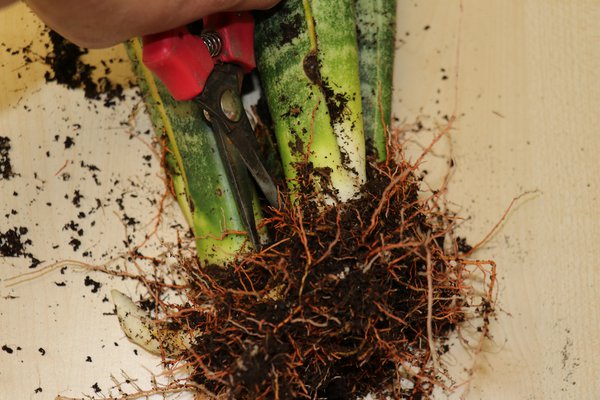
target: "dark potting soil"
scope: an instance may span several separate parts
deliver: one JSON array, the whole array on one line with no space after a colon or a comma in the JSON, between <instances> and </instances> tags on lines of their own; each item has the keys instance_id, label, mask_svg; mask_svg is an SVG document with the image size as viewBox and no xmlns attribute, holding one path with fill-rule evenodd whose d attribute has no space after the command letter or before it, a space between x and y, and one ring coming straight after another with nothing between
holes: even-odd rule
<instances>
[{"instance_id":1,"label":"dark potting soil","mask_svg":"<svg viewBox=\"0 0 600 400\"><path fill-rule=\"evenodd\" d=\"M0 136L0 180L8 180L16 175L13 170L10 157L11 143L10 138Z\"/></svg>"},{"instance_id":2,"label":"dark potting soil","mask_svg":"<svg viewBox=\"0 0 600 400\"><path fill-rule=\"evenodd\" d=\"M31 239L27 239L28 228L24 227L14 227L3 232L0 232L0 257L21 257L31 260L30 268L36 268L41 262L27 250L32 243Z\"/></svg>"},{"instance_id":3,"label":"dark potting soil","mask_svg":"<svg viewBox=\"0 0 600 400\"><path fill-rule=\"evenodd\" d=\"M105 65L105 75L95 79L93 75L97 67L82 61L82 57L90 52L70 42L54 31L49 30L50 45L49 52L44 58L44 62L50 67L50 71L45 73L45 79L49 82L56 82L71 89L83 89L86 98L96 100L102 100L107 107L114 105L116 101L124 99L123 88L122 84L116 84L111 81L108 76L110 69Z\"/></svg>"},{"instance_id":4,"label":"dark potting soil","mask_svg":"<svg viewBox=\"0 0 600 400\"><path fill-rule=\"evenodd\" d=\"M60 34L46 28L40 32L41 39L45 44L46 54L40 54L33 49L33 42L21 48L8 47L4 42L0 42L0 47L13 57L20 55L26 68L31 64L42 62L49 67L49 71L45 72L44 77L47 82L55 82L68 88L76 90L83 90L84 95L87 99L101 101L105 107L112 107L119 101L125 99L123 84L113 82L110 77L112 65L129 61L119 57L100 60L99 65L93 65L84 61L83 57L89 54L89 50L81 48L65 39ZM127 87L133 86L133 82L128 82ZM17 78L21 78L21 73L17 73Z\"/></svg>"}]
</instances>

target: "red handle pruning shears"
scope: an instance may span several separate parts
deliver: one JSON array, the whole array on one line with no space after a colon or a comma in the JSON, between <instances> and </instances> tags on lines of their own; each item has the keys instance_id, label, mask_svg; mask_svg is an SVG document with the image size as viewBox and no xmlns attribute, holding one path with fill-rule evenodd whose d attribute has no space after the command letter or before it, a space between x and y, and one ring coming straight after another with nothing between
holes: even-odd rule
<instances>
[{"instance_id":1,"label":"red handle pruning shears","mask_svg":"<svg viewBox=\"0 0 600 400\"><path fill-rule=\"evenodd\" d=\"M255 68L253 37L254 33L254 20L249 12L216 14L203 18L201 34L195 34L186 26L169 31L144 37L144 47L143 62L165 85L175 100L196 100L203 107L206 117L212 125L221 157L226 167L240 213L252 242L258 249L260 242L254 218L252 193L246 189L242 177L248 172L239 170L233 160L233 151L237 152L269 202L274 207L278 207L278 195L277 188L262 162L258 152L258 144L250 123L244 110L241 98L241 88L243 76Z\"/></svg>"}]
</instances>

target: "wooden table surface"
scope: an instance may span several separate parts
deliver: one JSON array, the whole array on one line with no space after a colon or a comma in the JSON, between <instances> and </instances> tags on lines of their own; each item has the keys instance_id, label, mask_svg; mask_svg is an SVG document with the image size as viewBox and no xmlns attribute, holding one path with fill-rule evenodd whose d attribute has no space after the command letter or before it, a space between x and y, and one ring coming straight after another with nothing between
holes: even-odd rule
<instances>
[{"instance_id":1,"label":"wooden table surface","mask_svg":"<svg viewBox=\"0 0 600 400\"><path fill-rule=\"evenodd\" d=\"M498 314L483 352L473 360L456 344L444 359L456 376L464 376L464 368L475 364L473 377L461 393L468 399L600 399L600 321L599 214L600 179L597 173L600 136L596 131L600 125L600 0L398 0L399 13L394 108L398 127L421 123L424 129L408 138L407 151L414 154L446 125L446 118L457 117L450 134L441 141L424 167L429 171L429 182L435 186L447 170L448 159L455 161L447 196L464 219L459 230L474 244L497 223L513 198L530 191L512 208L497 234L475 256L496 261L499 270ZM159 162L151 147L152 138L135 89L126 89L126 98L107 108L102 101L85 99L82 90L70 90L44 79L48 37L39 21L21 4L0 11L0 138L10 138L10 162L16 175L0 181L0 234L21 228L25 256L0 258L0 399L53 399L58 395L73 396L118 394L115 385L132 378L142 388L152 387L152 372L160 373L160 361L135 348L120 332L108 295L113 287L135 296L139 289L134 285L75 267L76 262L14 287L10 278L28 272L33 258L42 261L36 270L66 259L96 265L123 255L152 230L164 187ZM126 85L133 79L122 47L88 53L85 59L103 77L105 62L111 81ZM182 223L176 206L168 201L160 229L143 251L157 254L174 241ZM135 271L124 257L112 264ZM133 392L132 384L123 383L122 388ZM459 397L441 393L436 398Z\"/></svg>"}]
</instances>

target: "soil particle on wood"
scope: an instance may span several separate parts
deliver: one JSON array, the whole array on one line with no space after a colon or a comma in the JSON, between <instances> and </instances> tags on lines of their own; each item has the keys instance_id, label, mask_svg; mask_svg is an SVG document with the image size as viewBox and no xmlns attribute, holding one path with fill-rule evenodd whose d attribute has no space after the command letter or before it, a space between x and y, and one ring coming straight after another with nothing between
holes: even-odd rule
<instances>
[{"instance_id":1,"label":"soil particle on wood","mask_svg":"<svg viewBox=\"0 0 600 400\"><path fill-rule=\"evenodd\" d=\"M70 242L69 240L69 244L73 249L73 251L77 251L80 247L81 245L81 241L75 238L71 238Z\"/></svg>"},{"instance_id":2,"label":"soil particle on wood","mask_svg":"<svg viewBox=\"0 0 600 400\"><path fill-rule=\"evenodd\" d=\"M45 79L49 82L55 82L71 89L83 89L86 98L96 100L102 100L107 108L116 104L117 101L124 99L124 87L120 84L116 84L111 81L108 76L112 70L104 63L104 76L94 77L97 67L83 61L81 58L90 52L86 49L81 48L67 40L51 29L48 33L50 40L50 45L49 52L43 59L44 63L50 67L50 71L45 73ZM67 147L66 141L64 146Z\"/></svg>"},{"instance_id":3,"label":"soil particle on wood","mask_svg":"<svg viewBox=\"0 0 600 400\"><path fill-rule=\"evenodd\" d=\"M11 143L10 138L6 137L0 136L0 180L9 180L16 175L13 170L10 157Z\"/></svg>"},{"instance_id":4,"label":"soil particle on wood","mask_svg":"<svg viewBox=\"0 0 600 400\"><path fill-rule=\"evenodd\" d=\"M71 148L75 143L72 137L68 136L65 139L64 144L64 148L67 149Z\"/></svg>"},{"instance_id":5,"label":"soil particle on wood","mask_svg":"<svg viewBox=\"0 0 600 400\"><path fill-rule=\"evenodd\" d=\"M80 208L81 206L81 201L84 197L80 192L79 190L75 190L73 196L72 200L72 204L77 208Z\"/></svg>"},{"instance_id":6,"label":"soil particle on wood","mask_svg":"<svg viewBox=\"0 0 600 400\"><path fill-rule=\"evenodd\" d=\"M11 354L15 351L12 348L7 345L3 345L1 349L7 353L10 354Z\"/></svg>"},{"instance_id":7,"label":"soil particle on wood","mask_svg":"<svg viewBox=\"0 0 600 400\"><path fill-rule=\"evenodd\" d=\"M35 64L43 64L49 68L44 74L46 82L53 82L74 90L82 90L85 98L100 102L104 107L111 108L125 98L125 89L136 85L132 82L120 83L114 81L111 76L113 65L129 62L123 58L116 57L100 60L98 64L87 63L84 59L91 52L87 49L81 48L67 40L53 30L43 27L40 31L40 41L45 44L43 50L36 49L33 42L21 47L9 47L6 43L0 42L0 47L12 57L21 56L24 64L23 71L34 71L31 66ZM16 72L16 78L20 80L23 76L21 72ZM25 109L32 111L25 104Z\"/></svg>"},{"instance_id":8,"label":"soil particle on wood","mask_svg":"<svg viewBox=\"0 0 600 400\"><path fill-rule=\"evenodd\" d=\"M92 279L91 277L87 276L86 277L84 281L84 285L88 287L91 287L91 292L94 293L98 293L99 290L102 286L103 285L99 282Z\"/></svg>"},{"instance_id":9,"label":"soil particle on wood","mask_svg":"<svg viewBox=\"0 0 600 400\"><path fill-rule=\"evenodd\" d=\"M0 257L21 257L31 260L30 268L34 268L40 264L40 261L31 253L27 249L32 243L31 239L26 238L29 231L28 228L22 226L20 227L14 227L4 232L0 232Z\"/></svg>"},{"instance_id":10,"label":"soil particle on wood","mask_svg":"<svg viewBox=\"0 0 600 400\"><path fill-rule=\"evenodd\" d=\"M99 383L95 383L90 387L93 389L95 393L99 393L103 391L102 390L98 384Z\"/></svg>"}]
</instances>

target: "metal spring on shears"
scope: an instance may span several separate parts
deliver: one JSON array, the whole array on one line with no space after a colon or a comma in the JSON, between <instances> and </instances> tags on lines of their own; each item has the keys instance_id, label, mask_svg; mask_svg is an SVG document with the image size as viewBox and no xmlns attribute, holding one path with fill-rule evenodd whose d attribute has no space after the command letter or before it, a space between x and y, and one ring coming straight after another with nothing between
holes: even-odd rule
<instances>
[{"instance_id":1,"label":"metal spring on shears","mask_svg":"<svg viewBox=\"0 0 600 400\"><path fill-rule=\"evenodd\" d=\"M201 34L201 38L204 42L208 49L211 57L216 57L221 53L223 44L221 38L217 32L205 32Z\"/></svg>"}]
</instances>

